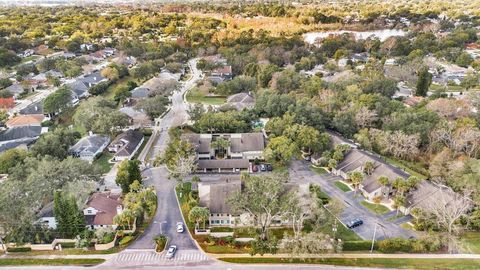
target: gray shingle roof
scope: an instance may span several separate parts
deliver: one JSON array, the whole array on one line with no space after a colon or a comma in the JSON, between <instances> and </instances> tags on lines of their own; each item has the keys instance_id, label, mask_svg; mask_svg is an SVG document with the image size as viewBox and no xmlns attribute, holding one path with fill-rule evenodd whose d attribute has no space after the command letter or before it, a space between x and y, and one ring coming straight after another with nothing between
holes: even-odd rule
<instances>
[{"instance_id":1,"label":"gray shingle roof","mask_svg":"<svg viewBox=\"0 0 480 270\"><path fill-rule=\"evenodd\" d=\"M77 80L73 82L66 85L72 90L72 92L77 96L83 96L87 91L88 93L88 88L86 84L82 81L81 80Z\"/></svg>"},{"instance_id":2,"label":"gray shingle roof","mask_svg":"<svg viewBox=\"0 0 480 270\"><path fill-rule=\"evenodd\" d=\"M25 138L34 138L38 137L41 133L42 127L40 126L22 126L20 127L16 127L5 130L7 131L0 132L0 142L2 142L20 139Z\"/></svg>"},{"instance_id":3,"label":"gray shingle roof","mask_svg":"<svg viewBox=\"0 0 480 270\"><path fill-rule=\"evenodd\" d=\"M115 138L112 142L112 144L124 144L115 155L116 156L125 156L127 157L131 155L139 145L143 138L143 133L139 131L135 130L129 130L123 133L122 133Z\"/></svg>"},{"instance_id":4,"label":"gray shingle roof","mask_svg":"<svg viewBox=\"0 0 480 270\"><path fill-rule=\"evenodd\" d=\"M131 91L132 96L130 97L139 99L143 98L147 98L149 94L150 90L149 88L141 87L137 87Z\"/></svg>"},{"instance_id":5,"label":"gray shingle roof","mask_svg":"<svg viewBox=\"0 0 480 270\"><path fill-rule=\"evenodd\" d=\"M249 161L246 159L225 159L221 160L198 160L198 164L197 164L199 169L230 169L234 168L239 169L247 169L249 166Z\"/></svg>"},{"instance_id":6,"label":"gray shingle roof","mask_svg":"<svg viewBox=\"0 0 480 270\"><path fill-rule=\"evenodd\" d=\"M97 151L102 150L102 146L109 142L110 139L108 137L99 135L93 135L85 137L84 137L79 140L75 145L70 148L70 152L71 152L76 155L84 154L91 155L95 154Z\"/></svg>"},{"instance_id":7,"label":"gray shingle roof","mask_svg":"<svg viewBox=\"0 0 480 270\"><path fill-rule=\"evenodd\" d=\"M43 100L42 100L32 103L23 109L18 112L23 115L32 114L43 114Z\"/></svg>"},{"instance_id":8,"label":"gray shingle roof","mask_svg":"<svg viewBox=\"0 0 480 270\"><path fill-rule=\"evenodd\" d=\"M92 73L80 79L83 82L88 85L89 84L94 85L100 83L103 79L104 81L105 77L103 77L99 71Z\"/></svg>"}]
</instances>

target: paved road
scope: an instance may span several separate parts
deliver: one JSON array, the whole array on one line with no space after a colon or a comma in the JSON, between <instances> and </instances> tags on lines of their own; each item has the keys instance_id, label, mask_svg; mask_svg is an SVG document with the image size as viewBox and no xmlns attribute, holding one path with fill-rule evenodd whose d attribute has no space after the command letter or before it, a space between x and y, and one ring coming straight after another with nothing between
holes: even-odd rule
<instances>
[{"instance_id":1,"label":"paved road","mask_svg":"<svg viewBox=\"0 0 480 270\"><path fill-rule=\"evenodd\" d=\"M330 175L323 175L321 176L309 169L309 164L303 161L294 160L290 168L290 176L293 181L301 183L311 183L320 185L321 189L330 196L341 200L344 204L345 208L339 219L344 223L345 223L355 218L360 218L364 221L363 225L356 228L354 230L361 238L369 240L373 238L375 225L378 224L375 238L378 240L391 237L400 237L407 238L415 236L414 232L409 231L402 228L399 225L389 221L384 217L375 214L360 204L363 199L362 195L354 196L353 191L349 192L344 192L335 186L334 182L340 179L339 177Z\"/></svg>"}]
</instances>

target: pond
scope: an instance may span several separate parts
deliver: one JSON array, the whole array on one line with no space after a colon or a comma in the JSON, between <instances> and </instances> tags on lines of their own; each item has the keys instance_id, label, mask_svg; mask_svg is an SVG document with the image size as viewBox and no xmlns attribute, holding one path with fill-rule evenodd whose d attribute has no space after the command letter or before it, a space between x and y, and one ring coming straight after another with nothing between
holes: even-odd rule
<instances>
[{"instance_id":1,"label":"pond","mask_svg":"<svg viewBox=\"0 0 480 270\"><path fill-rule=\"evenodd\" d=\"M397 29L382 29L384 30L364 31L350 31L344 30L336 31L314 32L307 33L303 35L306 42L312 44L319 38L325 38L331 35L340 35L346 33L352 33L356 39L366 39L371 36L378 37L382 42L388 38L394 36L403 36L407 33L405 31Z\"/></svg>"}]
</instances>

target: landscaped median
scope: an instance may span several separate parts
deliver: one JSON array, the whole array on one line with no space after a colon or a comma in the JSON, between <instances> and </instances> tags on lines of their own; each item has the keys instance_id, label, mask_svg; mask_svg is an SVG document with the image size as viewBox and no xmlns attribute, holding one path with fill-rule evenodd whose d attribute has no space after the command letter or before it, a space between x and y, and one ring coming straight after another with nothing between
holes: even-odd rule
<instances>
[{"instance_id":1,"label":"landscaped median","mask_svg":"<svg viewBox=\"0 0 480 270\"><path fill-rule=\"evenodd\" d=\"M92 258L65 259L60 258L56 259L48 259L26 258L6 258L4 259L0 259L0 266L15 266L38 265L47 265L51 266L70 265L93 266L104 262L106 259Z\"/></svg>"}]
</instances>

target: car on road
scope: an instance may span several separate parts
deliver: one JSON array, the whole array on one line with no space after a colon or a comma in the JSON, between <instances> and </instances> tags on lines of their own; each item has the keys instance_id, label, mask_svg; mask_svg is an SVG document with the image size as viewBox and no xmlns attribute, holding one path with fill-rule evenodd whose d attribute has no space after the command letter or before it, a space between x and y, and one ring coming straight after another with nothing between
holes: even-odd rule
<instances>
[{"instance_id":1,"label":"car on road","mask_svg":"<svg viewBox=\"0 0 480 270\"><path fill-rule=\"evenodd\" d=\"M273 169L272 165L270 164L266 164L266 167L267 171L272 171Z\"/></svg>"},{"instance_id":2,"label":"car on road","mask_svg":"<svg viewBox=\"0 0 480 270\"><path fill-rule=\"evenodd\" d=\"M174 257L175 253L177 250L177 246L175 245L171 245L168 249L166 254L166 258L170 259Z\"/></svg>"},{"instance_id":3,"label":"car on road","mask_svg":"<svg viewBox=\"0 0 480 270\"><path fill-rule=\"evenodd\" d=\"M267 170L267 168L265 164L260 164L260 171L264 171L263 172Z\"/></svg>"},{"instance_id":4,"label":"car on road","mask_svg":"<svg viewBox=\"0 0 480 270\"><path fill-rule=\"evenodd\" d=\"M179 233L183 233L184 231L184 227L182 222L177 222L176 227L177 232Z\"/></svg>"},{"instance_id":5,"label":"car on road","mask_svg":"<svg viewBox=\"0 0 480 270\"><path fill-rule=\"evenodd\" d=\"M252 172L258 172L258 166L256 165L252 165Z\"/></svg>"},{"instance_id":6,"label":"car on road","mask_svg":"<svg viewBox=\"0 0 480 270\"><path fill-rule=\"evenodd\" d=\"M352 220L346 224L349 229L352 229L359 226L363 224L363 221L361 219L357 218L356 218Z\"/></svg>"}]
</instances>

